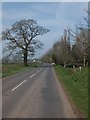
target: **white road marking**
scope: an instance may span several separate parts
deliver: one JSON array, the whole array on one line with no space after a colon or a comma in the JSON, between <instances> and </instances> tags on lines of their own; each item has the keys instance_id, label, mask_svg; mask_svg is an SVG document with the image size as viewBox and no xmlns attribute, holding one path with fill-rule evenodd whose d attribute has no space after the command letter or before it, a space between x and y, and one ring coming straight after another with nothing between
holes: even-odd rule
<instances>
[{"instance_id":1,"label":"white road marking","mask_svg":"<svg viewBox=\"0 0 90 120\"><path fill-rule=\"evenodd\" d=\"M39 73L39 69L38 71L35 73Z\"/></svg>"},{"instance_id":2,"label":"white road marking","mask_svg":"<svg viewBox=\"0 0 90 120\"><path fill-rule=\"evenodd\" d=\"M11 90L12 91L16 90L17 88L21 86L21 85L27 81L28 80L25 80L22 82ZM30 78L31 78L41 71L42 69L42 68L35 73L30 76Z\"/></svg>"},{"instance_id":3,"label":"white road marking","mask_svg":"<svg viewBox=\"0 0 90 120\"><path fill-rule=\"evenodd\" d=\"M35 73L30 76L30 78L31 78L36 75L36 74L40 72L41 69L42 71L42 68Z\"/></svg>"},{"instance_id":4,"label":"white road marking","mask_svg":"<svg viewBox=\"0 0 90 120\"><path fill-rule=\"evenodd\" d=\"M21 83L11 90L12 91L16 90L17 88L27 81L26 79L25 81L21 82Z\"/></svg>"},{"instance_id":5,"label":"white road marking","mask_svg":"<svg viewBox=\"0 0 90 120\"><path fill-rule=\"evenodd\" d=\"M36 75L34 74L33 73L30 77L32 78L32 77Z\"/></svg>"}]
</instances>

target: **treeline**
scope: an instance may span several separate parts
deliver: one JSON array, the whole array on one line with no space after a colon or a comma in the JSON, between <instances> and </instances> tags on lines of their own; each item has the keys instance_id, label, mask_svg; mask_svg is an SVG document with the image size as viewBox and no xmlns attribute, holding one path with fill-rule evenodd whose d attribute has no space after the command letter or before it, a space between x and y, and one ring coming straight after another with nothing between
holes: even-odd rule
<instances>
[{"instance_id":1,"label":"treeline","mask_svg":"<svg viewBox=\"0 0 90 120\"><path fill-rule=\"evenodd\" d=\"M89 48L88 44L89 38L89 34L90 34L88 25L88 21L85 17L85 24L81 24L74 27L77 29L73 30L69 27L68 27L64 30L64 34L63 35L53 46L42 58L42 61L47 62L54 62L54 63L63 65L65 67L67 66L72 67L74 64L76 67L83 66L87 66L88 64L88 59L89 61L88 54Z\"/></svg>"}]
</instances>

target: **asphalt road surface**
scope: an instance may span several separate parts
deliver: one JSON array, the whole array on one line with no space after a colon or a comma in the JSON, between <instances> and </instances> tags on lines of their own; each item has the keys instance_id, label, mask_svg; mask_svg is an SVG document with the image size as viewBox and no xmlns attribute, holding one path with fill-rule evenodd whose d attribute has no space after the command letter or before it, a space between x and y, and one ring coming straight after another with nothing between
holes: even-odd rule
<instances>
[{"instance_id":1,"label":"asphalt road surface","mask_svg":"<svg viewBox=\"0 0 90 120\"><path fill-rule=\"evenodd\" d=\"M76 118L76 117L66 96L60 84L56 78L53 68L54 67L49 67L52 65L46 64L45 64L41 67L37 67L17 74L3 79L2 82L2 118Z\"/></svg>"}]
</instances>

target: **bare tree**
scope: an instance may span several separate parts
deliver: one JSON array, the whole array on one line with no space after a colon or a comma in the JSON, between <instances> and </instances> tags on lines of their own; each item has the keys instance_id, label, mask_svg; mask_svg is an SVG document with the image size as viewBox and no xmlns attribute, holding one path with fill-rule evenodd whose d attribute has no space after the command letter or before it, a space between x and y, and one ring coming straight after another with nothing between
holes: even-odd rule
<instances>
[{"instance_id":1,"label":"bare tree","mask_svg":"<svg viewBox=\"0 0 90 120\"><path fill-rule=\"evenodd\" d=\"M83 53L83 65L86 66L86 62L88 54L87 55L88 47L88 33L89 35L88 28L88 23L89 25L88 17L84 17L85 23L82 23L76 27L79 29L79 34L77 36L77 42L79 40L80 45L81 43L81 49ZM90 14L87 9L86 11L85 9L85 11L88 15L86 16L89 16Z\"/></svg>"},{"instance_id":2,"label":"bare tree","mask_svg":"<svg viewBox=\"0 0 90 120\"><path fill-rule=\"evenodd\" d=\"M36 21L32 19L28 19L30 20L22 20L15 23L10 27L12 28L6 29L6 30L2 32L2 40L7 40L7 44L6 49L4 47L5 52L7 49L8 53L10 50L10 54L11 54L16 51L16 52L18 51L22 51L23 56L24 60L24 62L25 66L29 66L27 64L27 59L29 52L35 52L36 49L41 48L43 44L39 41L40 40L35 39L38 35L42 35L48 32L49 32L49 30L42 27L38 25Z\"/></svg>"},{"instance_id":3,"label":"bare tree","mask_svg":"<svg viewBox=\"0 0 90 120\"><path fill-rule=\"evenodd\" d=\"M60 40L53 45L53 60L54 60L56 64L60 64L64 65L65 68L66 66L66 65L70 63L72 59L70 58L72 57L71 54L70 46L68 38L66 31L65 29L64 34L64 36L60 38Z\"/></svg>"}]
</instances>

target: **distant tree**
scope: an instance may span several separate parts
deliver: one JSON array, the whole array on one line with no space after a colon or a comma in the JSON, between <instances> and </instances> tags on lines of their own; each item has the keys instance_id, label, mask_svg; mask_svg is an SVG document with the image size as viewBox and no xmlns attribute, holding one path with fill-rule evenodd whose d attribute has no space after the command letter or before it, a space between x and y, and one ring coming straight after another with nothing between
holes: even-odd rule
<instances>
[{"instance_id":1,"label":"distant tree","mask_svg":"<svg viewBox=\"0 0 90 120\"><path fill-rule=\"evenodd\" d=\"M53 62L52 59L53 52L51 48L50 50L49 50L42 56L41 61L44 62L52 63Z\"/></svg>"},{"instance_id":2,"label":"distant tree","mask_svg":"<svg viewBox=\"0 0 90 120\"><path fill-rule=\"evenodd\" d=\"M67 32L66 28L64 31L64 35L60 38L60 40L53 45L53 52L54 56L53 54L53 60L54 60L56 64L60 64L64 65L64 67L72 60L71 57L72 57L71 54L70 46L69 37L67 33Z\"/></svg>"},{"instance_id":3,"label":"distant tree","mask_svg":"<svg viewBox=\"0 0 90 120\"><path fill-rule=\"evenodd\" d=\"M2 40L7 40L7 44L4 49L4 51L8 51L9 52L10 50L10 56L13 52L14 54L16 50L16 52L22 51L24 62L25 66L29 66L27 64L27 60L29 52L34 53L36 49L41 48L43 44L39 41L40 40L35 39L38 35L42 35L48 32L49 32L49 30L42 27L38 25L36 21L32 19L28 19L30 20L22 20L15 23L10 27L12 28L6 29L6 30L2 32Z\"/></svg>"},{"instance_id":4,"label":"distant tree","mask_svg":"<svg viewBox=\"0 0 90 120\"><path fill-rule=\"evenodd\" d=\"M60 63L60 41L59 41L55 43L54 42L53 49L53 54L52 58L55 63L58 64Z\"/></svg>"}]
</instances>

